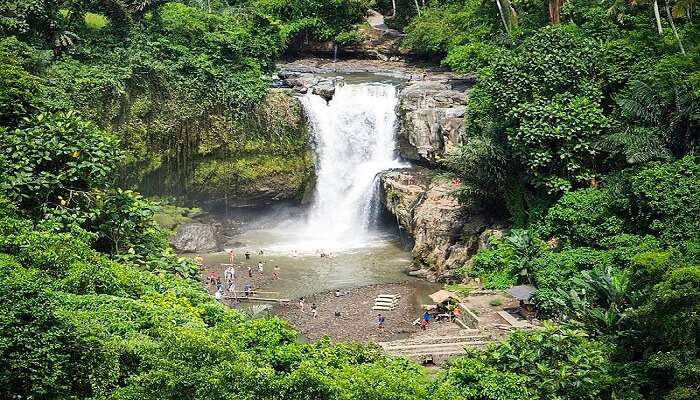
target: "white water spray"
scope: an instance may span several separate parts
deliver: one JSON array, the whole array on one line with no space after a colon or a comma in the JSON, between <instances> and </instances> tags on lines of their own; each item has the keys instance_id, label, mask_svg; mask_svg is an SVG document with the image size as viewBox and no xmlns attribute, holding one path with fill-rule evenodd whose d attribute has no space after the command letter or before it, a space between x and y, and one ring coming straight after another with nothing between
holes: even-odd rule
<instances>
[{"instance_id":1,"label":"white water spray","mask_svg":"<svg viewBox=\"0 0 700 400\"><path fill-rule=\"evenodd\" d=\"M404 166L396 156L395 127L396 118L395 109L397 102L396 88L390 84L367 83L362 84L338 86L333 99L328 103L317 95L307 94L302 101L311 123L315 143L317 176L314 197L303 236L322 247L351 247L367 242L370 238L371 206L377 174L383 170Z\"/></svg>"},{"instance_id":2,"label":"white water spray","mask_svg":"<svg viewBox=\"0 0 700 400\"><path fill-rule=\"evenodd\" d=\"M265 236L274 235L275 241L266 246L269 250L296 252L309 254L319 250L334 252L383 245L383 232L373 228L377 212L376 195L375 190L378 186L376 176L384 170L408 166L396 156L395 132L397 95L395 86L383 83L337 85L333 99L329 102L317 95L308 93L301 100L310 122L316 158L316 183L312 202L304 219L292 218L281 223L275 228L260 233Z\"/></svg>"}]
</instances>

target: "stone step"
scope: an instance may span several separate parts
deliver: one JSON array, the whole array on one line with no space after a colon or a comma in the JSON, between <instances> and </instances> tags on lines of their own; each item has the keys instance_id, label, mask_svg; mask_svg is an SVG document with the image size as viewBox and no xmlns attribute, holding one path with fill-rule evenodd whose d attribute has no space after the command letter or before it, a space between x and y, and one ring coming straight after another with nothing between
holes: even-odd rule
<instances>
[{"instance_id":1,"label":"stone step","mask_svg":"<svg viewBox=\"0 0 700 400\"><path fill-rule=\"evenodd\" d=\"M438 342L457 343L467 343L469 342L487 340L491 338L487 335L472 335L468 336L452 336L430 337L423 337L386 342L377 343L383 347L388 348L395 346L418 344L433 344Z\"/></svg>"},{"instance_id":2,"label":"stone step","mask_svg":"<svg viewBox=\"0 0 700 400\"><path fill-rule=\"evenodd\" d=\"M522 321L518 320L509 313L505 311L499 311L498 314L507 322L512 326L518 328L522 328L529 327L532 325L526 321Z\"/></svg>"},{"instance_id":3,"label":"stone step","mask_svg":"<svg viewBox=\"0 0 700 400\"><path fill-rule=\"evenodd\" d=\"M453 352L455 351L446 351L445 352L441 352L419 353L413 353L403 354L395 357L402 357L412 359L414 358L419 359L428 356L434 357L439 356L455 356L460 355L465 353L465 351Z\"/></svg>"},{"instance_id":4,"label":"stone step","mask_svg":"<svg viewBox=\"0 0 700 400\"><path fill-rule=\"evenodd\" d=\"M458 342L448 343L426 344L420 344L397 346L383 349L389 354L395 354L398 352L404 352L408 350L417 351L415 350L427 351L434 350L439 351L443 351L447 349L458 349L463 348L468 345L473 346L478 346L485 345L491 342L487 341L473 341L471 342Z\"/></svg>"}]
</instances>

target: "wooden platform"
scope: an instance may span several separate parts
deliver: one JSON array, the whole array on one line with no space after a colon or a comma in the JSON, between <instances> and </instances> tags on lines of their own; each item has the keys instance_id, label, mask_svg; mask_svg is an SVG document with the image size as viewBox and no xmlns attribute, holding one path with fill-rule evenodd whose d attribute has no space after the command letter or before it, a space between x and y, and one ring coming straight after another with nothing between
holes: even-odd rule
<instances>
[{"instance_id":1,"label":"wooden platform","mask_svg":"<svg viewBox=\"0 0 700 400\"><path fill-rule=\"evenodd\" d=\"M290 300L288 299L272 298L267 298L251 296L248 297L244 296L224 296L224 299L231 300L246 301L250 301L273 302L290 302Z\"/></svg>"},{"instance_id":2,"label":"wooden platform","mask_svg":"<svg viewBox=\"0 0 700 400\"><path fill-rule=\"evenodd\" d=\"M398 302L401 296L398 294L384 294L376 296L374 305L371 310L386 311L392 311L398 306Z\"/></svg>"}]
</instances>

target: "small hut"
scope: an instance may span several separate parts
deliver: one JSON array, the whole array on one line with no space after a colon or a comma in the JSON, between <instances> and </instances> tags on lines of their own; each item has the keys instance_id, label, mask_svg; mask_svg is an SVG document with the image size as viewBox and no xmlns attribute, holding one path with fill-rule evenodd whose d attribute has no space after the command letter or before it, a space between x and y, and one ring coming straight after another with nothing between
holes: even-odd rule
<instances>
[{"instance_id":1,"label":"small hut","mask_svg":"<svg viewBox=\"0 0 700 400\"><path fill-rule=\"evenodd\" d=\"M535 311L534 305L531 301L532 297L537 290L536 286L530 285L520 285L516 286L513 286L506 291L512 296L519 301L519 313L524 317L529 319L534 315Z\"/></svg>"},{"instance_id":2,"label":"small hut","mask_svg":"<svg viewBox=\"0 0 700 400\"><path fill-rule=\"evenodd\" d=\"M440 290L428 296L437 304L442 303L443 303L451 299L455 299L458 303L462 299L455 294L455 293L445 290Z\"/></svg>"}]
</instances>

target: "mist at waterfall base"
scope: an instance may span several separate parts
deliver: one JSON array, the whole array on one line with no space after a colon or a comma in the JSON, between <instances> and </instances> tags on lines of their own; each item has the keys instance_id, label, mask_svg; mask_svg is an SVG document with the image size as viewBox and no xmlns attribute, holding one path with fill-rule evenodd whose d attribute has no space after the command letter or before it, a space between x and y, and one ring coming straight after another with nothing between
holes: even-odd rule
<instances>
[{"instance_id":1,"label":"mist at waterfall base","mask_svg":"<svg viewBox=\"0 0 700 400\"><path fill-rule=\"evenodd\" d=\"M274 252L297 252L301 254L324 252L345 252L370 247L383 246L388 241L396 241L396 232L391 232L381 225L382 206L379 200L378 187L378 174L388 169L406 167L396 154L395 134L397 95L395 86L387 83L363 83L338 86L332 100L328 102L319 96L312 94L304 95L301 100L309 118L315 155L316 181L311 204L305 209L290 209L270 215L258 221L260 228L246 231L240 241Z\"/></svg>"}]
</instances>

